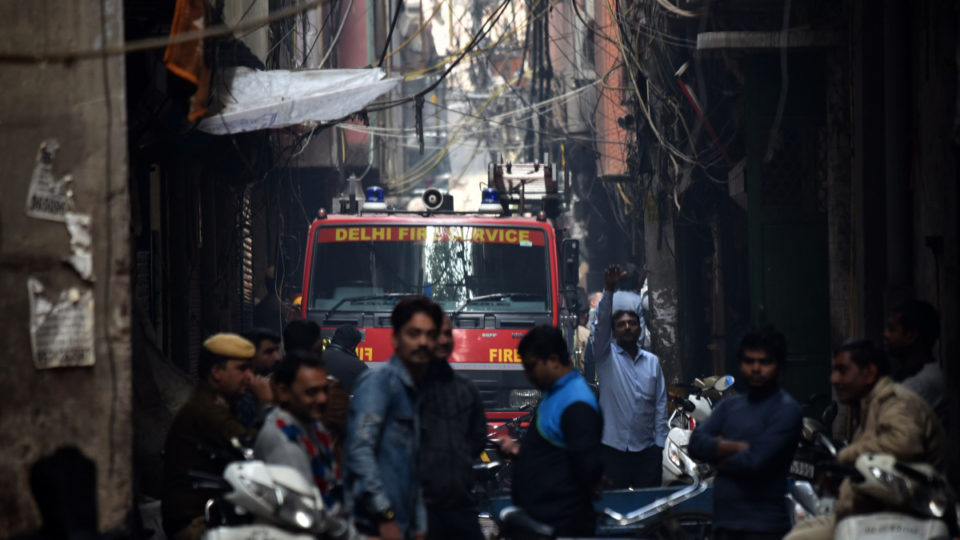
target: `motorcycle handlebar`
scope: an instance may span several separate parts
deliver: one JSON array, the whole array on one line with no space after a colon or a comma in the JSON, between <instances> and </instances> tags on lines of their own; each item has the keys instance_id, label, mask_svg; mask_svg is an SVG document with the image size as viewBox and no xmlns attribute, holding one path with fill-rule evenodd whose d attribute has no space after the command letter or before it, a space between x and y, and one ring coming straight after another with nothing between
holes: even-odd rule
<instances>
[{"instance_id":1,"label":"motorcycle handlebar","mask_svg":"<svg viewBox=\"0 0 960 540\"><path fill-rule=\"evenodd\" d=\"M825 462L817 465L818 467L842 477L849 477L856 482L862 482L864 479L861 473L853 465L834 463L836 462Z\"/></svg>"},{"instance_id":2,"label":"motorcycle handlebar","mask_svg":"<svg viewBox=\"0 0 960 540\"><path fill-rule=\"evenodd\" d=\"M496 440L498 435L504 431L512 429L524 423L532 420L533 414L534 413L530 412L506 421L501 425L493 429L493 434L488 436L488 440Z\"/></svg>"},{"instance_id":3,"label":"motorcycle handlebar","mask_svg":"<svg viewBox=\"0 0 960 540\"><path fill-rule=\"evenodd\" d=\"M231 487L228 482L219 476L204 472L190 469L187 473L187 477L193 480L192 485L193 489L202 490L230 491Z\"/></svg>"},{"instance_id":4,"label":"motorcycle handlebar","mask_svg":"<svg viewBox=\"0 0 960 540\"><path fill-rule=\"evenodd\" d=\"M238 461L245 461L251 459L252 453L240 443L240 441L235 438L231 440L230 446L222 447L215 447L202 442L196 442L195 446L198 452L206 454L211 461L231 462Z\"/></svg>"},{"instance_id":5,"label":"motorcycle handlebar","mask_svg":"<svg viewBox=\"0 0 960 540\"><path fill-rule=\"evenodd\" d=\"M683 397L674 395L672 398L673 403L677 406L681 408L685 412L689 413L695 411L696 407L691 401Z\"/></svg>"}]
</instances>

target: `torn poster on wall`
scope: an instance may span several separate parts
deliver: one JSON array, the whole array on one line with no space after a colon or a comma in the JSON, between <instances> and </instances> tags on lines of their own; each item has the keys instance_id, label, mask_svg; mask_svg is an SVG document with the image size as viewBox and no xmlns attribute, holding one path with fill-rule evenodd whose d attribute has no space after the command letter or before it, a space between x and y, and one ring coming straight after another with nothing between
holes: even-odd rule
<instances>
[{"instance_id":1,"label":"torn poster on wall","mask_svg":"<svg viewBox=\"0 0 960 540\"><path fill-rule=\"evenodd\" d=\"M37 369L46 369L62 367L91 366L95 363L94 350L94 303L92 290L72 287L61 292L55 304L47 296L43 284L37 279L31 276L27 282L30 305L30 336L34 362Z\"/></svg>"},{"instance_id":2,"label":"torn poster on wall","mask_svg":"<svg viewBox=\"0 0 960 540\"><path fill-rule=\"evenodd\" d=\"M56 138L49 138L41 142L35 162L35 166L32 172L26 203L26 214L31 217L62 222L66 221L66 214L73 206L71 185L72 176L68 174L60 178L55 177L53 171L54 158L61 145Z\"/></svg>"},{"instance_id":3,"label":"torn poster on wall","mask_svg":"<svg viewBox=\"0 0 960 540\"><path fill-rule=\"evenodd\" d=\"M67 228L70 236L71 255L67 258L68 262L84 280L91 282L95 281L93 273L91 226L91 219L89 215L70 212L65 214Z\"/></svg>"}]
</instances>

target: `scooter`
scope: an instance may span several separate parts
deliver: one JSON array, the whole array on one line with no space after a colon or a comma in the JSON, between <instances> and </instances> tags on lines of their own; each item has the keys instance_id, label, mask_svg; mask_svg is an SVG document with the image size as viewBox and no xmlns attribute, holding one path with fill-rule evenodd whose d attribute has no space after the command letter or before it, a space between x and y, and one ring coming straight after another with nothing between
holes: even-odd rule
<instances>
[{"instance_id":1,"label":"scooter","mask_svg":"<svg viewBox=\"0 0 960 540\"><path fill-rule=\"evenodd\" d=\"M880 502L889 510L884 512L850 516L839 521L834 532L834 540L871 539L914 540L947 539L956 537L959 531L956 498L944 477L928 464L914 464L901 462L892 456L881 454L863 454L855 461L855 471L851 476L854 492Z\"/></svg>"},{"instance_id":2,"label":"scooter","mask_svg":"<svg viewBox=\"0 0 960 540\"><path fill-rule=\"evenodd\" d=\"M680 505L704 493L709 488L709 482L700 475L701 466L685 454L680 454L681 465L685 475L691 478L691 484L684 486L665 497L657 499L626 514L622 514L608 507L603 509L601 527L606 531L601 536L620 536L664 538L687 537L684 533L675 529L683 524L677 522L674 512ZM554 530L551 526L535 520L522 509L515 506L505 506L498 512L499 537L511 540L540 540L557 538Z\"/></svg>"},{"instance_id":3,"label":"scooter","mask_svg":"<svg viewBox=\"0 0 960 540\"><path fill-rule=\"evenodd\" d=\"M252 459L252 452L243 452L243 459L229 463L225 468L222 478L200 473L192 473L197 489L215 489L219 494L208 501L205 507L206 529L203 540L251 540L255 539L304 540L319 538L335 540L351 540L362 538L349 521L334 514L325 504L317 487L294 468L282 465L273 465Z\"/></svg>"},{"instance_id":4,"label":"scooter","mask_svg":"<svg viewBox=\"0 0 960 540\"><path fill-rule=\"evenodd\" d=\"M704 475L705 466L695 461L685 452L680 451L675 455L680 464L681 474L685 477L690 479L690 483L675 491L666 497L659 499L626 514L621 514L609 508L605 508L603 513L609 524L632 532L636 535L642 537L673 537L679 532L679 537L686 537L681 531L675 531L676 523L671 523L672 513L680 505L702 494L708 489L710 482Z\"/></svg>"},{"instance_id":5,"label":"scooter","mask_svg":"<svg viewBox=\"0 0 960 540\"><path fill-rule=\"evenodd\" d=\"M662 460L662 484L666 486L682 483L689 483L692 479L684 473L683 461L679 454L686 455L690 437L694 428L708 418L717 400L734 385L735 379L730 375L708 377L703 380L696 378L692 384L687 386L690 392L688 397L672 396L675 407L668 421L669 431L665 442ZM709 469L706 464L700 464L702 474L709 474Z\"/></svg>"}]
</instances>

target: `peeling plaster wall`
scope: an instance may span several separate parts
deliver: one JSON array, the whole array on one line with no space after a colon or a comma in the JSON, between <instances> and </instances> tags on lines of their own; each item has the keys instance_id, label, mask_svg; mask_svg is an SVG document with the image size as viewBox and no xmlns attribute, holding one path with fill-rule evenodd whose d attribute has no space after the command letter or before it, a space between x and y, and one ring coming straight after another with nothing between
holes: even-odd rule
<instances>
[{"instance_id":1,"label":"peeling plaster wall","mask_svg":"<svg viewBox=\"0 0 960 540\"><path fill-rule=\"evenodd\" d=\"M124 72L122 56L65 63L0 63L0 144L4 159L3 196L0 200L0 308L5 321L1 344L5 355L0 372L0 519L0 538L38 527L40 520L28 486L29 465L63 445L74 445L96 462L101 530L120 523L131 502L131 454L129 265ZM93 49L123 42L121 0L41 0L33 2L0 2L0 51L18 53ZM94 299L93 333L95 362L94 366L37 370L32 362L27 285L29 275L41 280L53 300L64 289L92 290ZM54 137L61 144L52 165L53 176L72 175L75 211L90 215L94 283L88 283L64 260L71 255L70 236L64 223L27 217L24 206L40 143Z\"/></svg>"}]
</instances>

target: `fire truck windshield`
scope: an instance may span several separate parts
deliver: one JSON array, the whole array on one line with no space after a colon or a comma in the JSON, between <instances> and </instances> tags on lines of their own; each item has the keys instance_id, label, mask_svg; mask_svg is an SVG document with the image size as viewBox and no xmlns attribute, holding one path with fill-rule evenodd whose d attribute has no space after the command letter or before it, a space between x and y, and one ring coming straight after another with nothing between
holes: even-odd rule
<instances>
[{"instance_id":1,"label":"fire truck windshield","mask_svg":"<svg viewBox=\"0 0 960 540\"><path fill-rule=\"evenodd\" d=\"M431 297L449 312L543 313L551 311L551 278L546 238L543 230L530 228L486 226L379 226L349 224L325 226L317 229L309 286L308 310L345 312L356 311L391 311L398 297L407 294L424 294Z\"/></svg>"}]
</instances>

